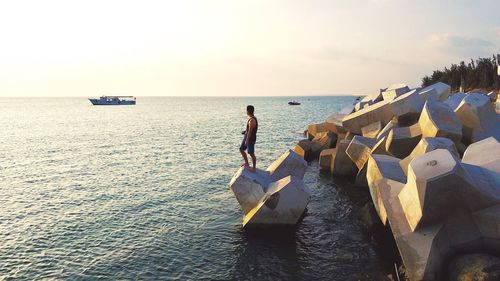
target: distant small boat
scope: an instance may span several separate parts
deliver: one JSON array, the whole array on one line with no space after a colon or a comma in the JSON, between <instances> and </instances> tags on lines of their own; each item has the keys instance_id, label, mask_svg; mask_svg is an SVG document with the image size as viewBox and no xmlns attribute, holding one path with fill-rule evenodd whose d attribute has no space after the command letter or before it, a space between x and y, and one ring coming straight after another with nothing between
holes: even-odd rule
<instances>
[{"instance_id":1,"label":"distant small boat","mask_svg":"<svg viewBox=\"0 0 500 281\"><path fill-rule=\"evenodd\" d=\"M288 104L291 105L300 105L301 103L297 101L293 100L295 101L289 101Z\"/></svg>"},{"instance_id":2,"label":"distant small boat","mask_svg":"<svg viewBox=\"0 0 500 281\"><path fill-rule=\"evenodd\" d=\"M136 98L133 96L102 96L98 99L94 98L89 98L90 102L94 105L135 105L136 103Z\"/></svg>"}]
</instances>

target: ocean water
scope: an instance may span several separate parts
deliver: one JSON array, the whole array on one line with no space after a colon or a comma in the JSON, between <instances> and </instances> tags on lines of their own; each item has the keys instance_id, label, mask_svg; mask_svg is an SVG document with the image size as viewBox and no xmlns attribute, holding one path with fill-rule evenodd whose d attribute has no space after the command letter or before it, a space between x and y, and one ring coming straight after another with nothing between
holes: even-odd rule
<instances>
[{"instance_id":1,"label":"ocean water","mask_svg":"<svg viewBox=\"0 0 500 281\"><path fill-rule=\"evenodd\" d=\"M311 163L304 180L312 191L312 199L303 220L295 228L247 230L241 227L242 211L228 188L228 183L243 161L238 150L246 120L245 109L247 104L254 104L259 122L258 141L256 147L257 167L264 168L299 140L308 123L319 122L353 101L354 97L302 97L302 106L288 106L286 97L260 98L138 98L137 106L93 106L84 98L0 99L0 279L48 279L196 280L368 280L385 273L392 264L378 244L362 232L357 212L368 199L367 192L319 174L317 163Z\"/></svg>"}]
</instances>

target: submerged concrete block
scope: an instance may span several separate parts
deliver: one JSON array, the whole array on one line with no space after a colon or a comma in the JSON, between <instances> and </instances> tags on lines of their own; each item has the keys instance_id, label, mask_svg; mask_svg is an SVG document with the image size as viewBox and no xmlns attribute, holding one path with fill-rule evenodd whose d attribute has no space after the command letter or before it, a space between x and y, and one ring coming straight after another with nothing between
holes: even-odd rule
<instances>
[{"instance_id":1,"label":"submerged concrete block","mask_svg":"<svg viewBox=\"0 0 500 281\"><path fill-rule=\"evenodd\" d=\"M342 124L345 129L358 135L362 134L361 128L373 123L380 121L384 125L390 121L393 116L389 101L382 101L377 103L373 104L358 111L350 114L344 117L342 121Z\"/></svg>"},{"instance_id":2,"label":"submerged concrete block","mask_svg":"<svg viewBox=\"0 0 500 281\"><path fill-rule=\"evenodd\" d=\"M399 127L391 129L387 137L386 146L386 151L390 153L391 155L401 159L409 155L415 147L422 137L422 132L418 123L408 127Z\"/></svg>"},{"instance_id":3,"label":"submerged concrete block","mask_svg":"<svg viewBox=\"0 0 500 281\"><path fill-rule=\"evenodd\" d=\"M448 105L440 102L432 101L427 101L424 105L423 110L420 117L419 122L423 137L447 137L457 143L461 140L462 134L462 126L458 118Z\"/></svg>"},{"instance_id":4,"label":"submerged concrete block","mask_svg":"<svg viewBox=\"0 0 500 281\"><path fill-rule=\"evenodd\" d=\"M355 163L350 159L346 152L347 149L350 143L350 140L340 140L336 148L336 153L334 161L333 170L333 175L338 176L353 176L357 174L358 170Z\"/></svg>"},{"instance_id":5,"label":"submerged concrete block","mask_svg":"<svg viewBox=\"0 0 500 281\"><path fill-rule=\"evenodd\" d=\"M264 195L271 180L267 171L263 171L258 169L256 173L251 172L250 170L245 167L241 167L231 180L229 186L230 190L232 191L243 210L244 214L246 214L255 207Z\"/></svg>"},{"instance_id":6,"label":"submerged concrete block","mask_svg":"<svg viewBox=\"0 0 500 281\"><path fill-rule=\"evenodd\" d=\"M266 170L273 181L281 179L289 175L294 176L302 180L307 168L307 162L298 154L291 150L287 150L276 160L269 166Z\"/></svg>"},{"instance_id":7,"label":"submerged concrete block","mask_svg":"<svg viewBox=\"0 0 500 281\"><path fill-rule=\"evenodd\" d=\"M367 165L367 174L366 176L370 194L376 210L384 226L387 222L387 212L382 197L382 191L379 185L380 181L384 179L389 179L403 183L406 183L406 176L399 165L399 159L391 156L383 155L371 155Z\"/></svg>"},{"instance_id":8,"label":"submerged concrete block","mask_svg":"<svg viewBox=\"0 0 500 281\"><path fill-rule=\"evenodd\" d=\"M446 149L453 153L455 156L459 157L457 150L454 143L450 139L441 137L437 137L435 138L422 138L410 154L399 162L399 163L405 174L407 174L408 166L412 159L418 156L437 149Z\"/></svg>"},{"instance_id":9,"label":"submerged concrete block","mask_svg":"<svg viewBox=\"0 0 500 281\"><path fill-rule=\"evenodd\" d=\"M382 125L380 121L377 121L377 122L370 124L361 128L363 138L364 137L373 138L377 138L376 137L382 129Z\"/></svg>"},{"instance_id":10,"label":"submerged concrete block","mask_svg":"<svg viewBox=\"0 0 500 281\"><path fill-rule=\"evenodd\" d=\"M245 214L243 221L243 226L252 225L268 224L279 225L291 225L296 224L304 212L306 207L310 200L310 191L305 185L302 180L292 176L289 176L270 184L266 193L262 198L249 212Z\"/></svg>"},{"instance_id":11,"label":"submerged concrete block","mask_svg":"<svg viewBox=\"0 0 500 281\"><path fill-rule=\"evenodd\" d=\"M368 138L360 136L355 136L350 143L346 150L346 152L349 157L356 165L359 170L363 168L365 164L368 160L371 153L371 150L376 143L376 140L373 138Z\"/></svg>"},{"instance_id":12,"label":"submerged concrete block","mask_svg":"<svg viewBox=\"0 0 500 281\"><path fill-rule=\"evenodd\" d=\"M387 101L391 101L395 99L395 98L404 94L410 91L409 87L407 85L403 84L394 84L390 86L387 89L382 92L383 100Z\"/></svg>"}]
</instances>

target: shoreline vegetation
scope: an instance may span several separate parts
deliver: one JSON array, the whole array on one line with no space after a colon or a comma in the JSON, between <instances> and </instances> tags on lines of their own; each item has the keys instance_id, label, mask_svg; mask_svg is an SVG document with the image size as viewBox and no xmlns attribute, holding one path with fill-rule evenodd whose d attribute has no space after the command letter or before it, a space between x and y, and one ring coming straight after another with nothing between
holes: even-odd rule
<instances>
[{"instance_id":1,"label":"shoreline vegetation","mask_svg":"<svg viewBox=\"0 0 500 281\"><path fill-rule=\"evenodd\" d=\"M457 64L454 64L441 70L434 70L432 74L422 78L422 87L427 87L438 82L442 82L451 86L451 92L470 92L475 91L489 92L491 91L500 92L500 72L497 70L500 63L500 54L495 54L490 58L484 58L472 59L468 62L461 61Z\"/></svg>"},{"instance_id":2,"label":"shoreline vegetation","mask_svg":"<svg viewBox=\"0 0 500 281\"><path fill-rule=\"evenodd\" d=\"M482 276L483 280L497 280L500 276L500 233L497 228L500 222L500 115L495 112L496 92L452 93L452 90L477 89L499 90L500 78L496 72L499 55L491 59L479 59L468 64L461 63L443 71L435 71L432 76L423 78L423 88L411 89L404 84L397 84L363 97L340 113L331 114L323 123L311 124L305 132L307 138L298 142L293 151L308 162L318 161L323 172L335 178L343 178L353 182L354 186L345 188L363 188L369 191L372 203L360 209L361 224L373 231L372 236L380 235L380 229L389 234L397 247L401 260L394 260L396 272L388 273L387 280L460 280L474 276Z\"/></svg>"}]
</instances>

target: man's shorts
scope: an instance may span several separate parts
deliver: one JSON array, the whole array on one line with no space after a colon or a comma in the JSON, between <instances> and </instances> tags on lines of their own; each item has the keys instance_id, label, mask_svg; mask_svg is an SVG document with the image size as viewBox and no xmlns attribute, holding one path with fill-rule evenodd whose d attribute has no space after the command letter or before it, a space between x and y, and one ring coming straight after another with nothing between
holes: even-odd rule
<instances>
[{"instance_id":1,"label":"man's shorts","mask_svg":"<svg viewBox=\"0 0 500 281\"><path fill-rule=\"evenodd\" d=\"M248 146L248 148L245 144L246 137L244 137L240 146L240 150L245 150L250 154L254 154L255 142L249 142Z\"/></svg>"}]
</instances>

